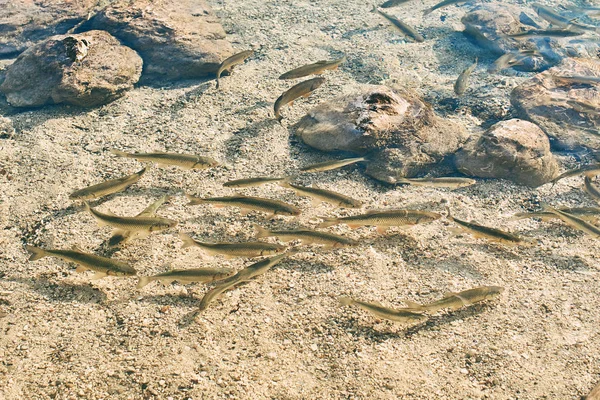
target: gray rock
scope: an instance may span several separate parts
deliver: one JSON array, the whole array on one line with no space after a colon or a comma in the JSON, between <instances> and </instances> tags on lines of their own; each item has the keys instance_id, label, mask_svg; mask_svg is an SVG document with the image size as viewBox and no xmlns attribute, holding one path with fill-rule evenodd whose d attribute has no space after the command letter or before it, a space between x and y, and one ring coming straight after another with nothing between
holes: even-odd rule
<instances>
[{"instance_id":1,"label":"gray rock","mask_svg":"<svg viewBox=\"0 0 600 400\"><path fill-rule=\"evenodd\" d=\"M88 14L98 2L97 0L81 0L75 1L53 0L0 0L0 58L6 58L15 57L33 45L51 36L67 33L69 29L85 19Z\"/></svg>"},{"instance_id":2,"label":"gray rock","mask_svg":"<svg viewBox=\"0 0 600 400\"><path fill-rule=\"evenodd\" d=\"M550 144L548 138L540 128L530 122L518 119L512 119L506 121L502 121L489 128L483 135L471 137L462 149L456 153L455 160L457 169L466 175L485 178L498 178L507 179L519 184L536 187L548 182L557 175L559 168L558 163L550 151Z\"/></svg>"},{"instance_id":3,"label":"gray rock","mask_svg":"<svg viewBox=\"0 0 600 400\"><path fill-rule=\"evenodd\" d=\"M142 68L142 61L135 51L120 44L118 40L104 31L91 31L83 34L55 36L30 48L21 54L7 69L6 77L0 88L12 106L21 107L29 107L55 103L63 103L86 107L92 107L108 103L124 95L139 79Z\"/></svg>"},{"instance_id":4,"label":"gray rock","mask_svg":"<svg viewBox=\"0 0 600 400\"><path fill-rule=\"evenodd\" d=\"M158 2L150 0L118 0L95 15L77 30L99 29L106 30L126 45L137 51L144 59L144 78L165 78L174 79L200 77L210 75L216 72L221 61L233 54L233 49L225 39L225 32L218 19L208 4L202 0L166 0Z\"/></svg>"},{"instance_id":5,"label":"gray rock","mask_svg":"<svg viewBox=\"0 0 600 400\"><path fill-rule=\"evenodd\" d=\"M360 154L369 154L370 162L367 168L367 174L379 180L394 183L398 177L412 177L429 172L433 166L443 162L459 148L467 136L462 126L437 117L429 104L422 101L416 95L384 86L364 85L358 93L338 98L318 106L301 119L295 128L297 137L310 146L323 151L342 151Z\"/></svg>"},{"instance_id":6,"label":"gray rock","mask_svg":"<svg viewBox=\"0 0 600 400\"><path fill-rule=\"evenodd\" d=\"M511 94L511 102L520 117L528 120L541 127L551 140L552 147L561 150L572 150L584 148L600 149L600 136L598 129L600 125L600 113L593 110L587 112L584 107L588 105L597 110L600 106L600 89L599 85L576 84L560 81L551 77L555 75L579 75L600 77L600 61L588 59L565 59L560 65L537 75L515 88Z\"/></svg>"}]
</instances>

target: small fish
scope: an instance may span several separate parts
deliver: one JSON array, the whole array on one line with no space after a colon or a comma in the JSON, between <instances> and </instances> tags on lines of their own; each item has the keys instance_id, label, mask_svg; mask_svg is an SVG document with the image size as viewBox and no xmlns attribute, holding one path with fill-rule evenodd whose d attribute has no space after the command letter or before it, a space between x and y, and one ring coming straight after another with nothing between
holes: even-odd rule
<instances>
[{"instance_id":1,"label":"small fish","mask_svg":"<svg viewBox=\"0 0 600 400\"><path fill-rule=\"evenodd\" d=\"M461 229L466 231L476 238L484 238L488 240L501 243L507 245L533 245L535 242L530 242L510 233L494 228L488 227L471 222L468 222L452 217L449 207L447 209L447 219L457 224Z\"/></svg>"},{"instance_id":2,"label":"small fish","mask_svg":"<svg viewBox=\"0 0 600 400\"><path fill-rule=\"evenodd\" d=\"M378 6L381 8L388 8L408 2L409 0L389 0Z\"/></svg>"},{"instance_id":3,"label":"small fish","mask_svg":"<svg viewBox=\"0 0 600 400\"><path fill-rule=\"evenodd\" d=\"M561 174L550 182L554 184L560 180L566 178L572 177L580 175L594 176L600 174L600 164L592 164L567 171Z\"/></svg>"},{"instance_id":4,"label":"small fish","mask_svg":"<svg viewBox=\"0 0 600 400\"><path fill-rule=\"evenodd\" d=\"M311 93L321 86L325 82L325 78L317 77L299 83L293 86L282 94L274 103L274 111L275 117L279 122L284 118L280 115L280 111L283 106L287 104L293 105L294 100L300 97L309 97Z\"/></svg>"},{"instance_id":5,"label":"small fish","mask_svg":"<svg viewBox=\"0 0 600 400\"><path fill-rule=\"evenodd\" d=\"M248 178L229 181L223 184L224 187L231 187L238 188L258 186L268 183L274 182L278 182L287 178L285 177L257 177L255 178Z\"/></svg>"},{"instance_id":6,"label":"small fish","mask_svg":"<svg viewBox=\"0 0 600 400\"><path fill-rule=\"evenodd\" d=\"M272 237L275 236L285 242L299 240L304 244L318 244L323 245L327 248L339 248L353 246L360 244L357 241L341 236L324 232L305 229L300 229L281 231L274 231L268 230L255 224L256 234L256 238Z\"/></svg>"},{"instance_id":7,"label":"small fish","mask_svg":"<svg viewBox=\"0 0 600 400\"><path fill-rule=\"evenodd\" d=\"M432 313L444 309L456 310L461 308L467 306L480 302L493 299L500 295L504 291L504 287L492 286L484 286L466 290L456 293L448 293L441 299L428 304L423 305L407 301L404 302L408 305L408 310L415 312L428 312Z\"/></svg>"},{"instance_id":8,"label":"small fish","mask_svg":"<svg viewBox=\"0 0 600 400\"><path fill-rule=\"evenodd\" d=\"M341 168L347 165L354 164L354 163L367 161L366 157L360 157L356 158L351 158L339 160L335 160L322 162L313 164L299 169L304 172L323 172L327 171Z\"/></svg>"},{"instance_id":9,"label":"small fish","mask_svg":"<svg viewBox=\"0 0 600 400\"><path fill-rule=\"evenodd\" d=\"M527 25L531 26L538 29L539 29L543 28L535 22L529 15L522 11L519 17L519 21L524 24Z\"/></svg>"},{"instance_id":10,"label":"small fish","mask_svg":"<svg viewBox=\"0 0 600 400\"><path fill-rule=\"evenodd\" d=\"M224 60L220 65L217 72L216 81L217 79L216 88L218 89L220 85L220 78L221 74L225 71L231 72L234 67L245 62L245 60L254 54L254 50L247 50L236 54Z\"/></svg>"},{"instance_id":11,"label":"small fish","mask_svg":"<svg viewBox=\"0 0 600 400\"><path fill-rule=\"evenodd\" d=\"M91 280L99 279L108 276L136 276L136 270L125 263L120 261L83 252L75 247L71 250L48 250L37 247L27 245L26 248L31 254L29 261L33 261L38 260L44 257L51 256L60 258L66 261L75 263L79 265L75 272L82 272L89 270L96 272Z\"/></svg>"},{"instance_id":12,"label":"small fish","mask_svg":"<svg viewBox=\"0 0 600 400\"><path fill-rule=\"evenodd\" d=\"M580 101L571 99L566 101L566 104L570 106L574 110L580 113L582 113L596 116L600 115L600 109L595 105Z\"/></svg>"},{"instance_id":13,"label":"small fish","mask_svg":"<svg viewBox=\"0 0 600 400\"><path fill-rule=\"evenodd\" d=\"M495 73L507 68L509 68L518 65L522 65L524 59L533 56L541 56L538 50L520 50L509 52L504 54L494 61L492 65L487 71L491 73Z\"/></svg>"},{"instance_id":14,"label":"small fish","mask_svg":"<svg viewBox=\"0 0 600 400\"><path fill-rule=\"evenodd\" d=\"M210 255L214 255L221 254L228 258L237 257L255 257L271 255L283 252L286 248L286 246L261 242L220 243L206 243L196 241L186 234L180 232L179 237L184 243L182 248L192 247L190 246L198 247Z\"/></svg>"},{"instance_id":15,"label":"small fish","mask_svg":"<svg viewBox=\"0 0 600 400\"><path fill-rule=\"evenodd\" d=\"M313 205L317 206L321 200L339 207L350 208L362 208L363 202L354 199L348 196L335 192L314 187L306 187L294 184L286 180L279 183L282 187L293 189L297 194L314 198Z\"/></svg>"},{"instance_id":16,"label":"small fish","mask_svg":"<svg viewBox=\"0 0 600 400\"><path fill-rule=\"evenodd\" d=\"M552 8L544 6L538 3L531 4L532 5L537 14L543 19L549 22L551 25L564 27L568 29L574 29L588 31L597 31L597 27L579 24L575 23L573 19L569 19L555 12Z\"/></svg>"},{"instance_id":17,"label":"small fish","mask_svg":"<svg viewBox=\"0 0 600 400\"><path fill-rule=\"evenodd\" d=\"M355 305L369 312L378 317L396 322L401 322L405 323L410 322L420 322L429 318L424 315L403 309L393 309L384 307L378 303L370 303L352 299L352 298L345 296L340 296L338 300L342 306Z\"/></svg>"},{"instance_id":18,"label":"small fish","mask_svg":"<svg viewBox=\"0 0 600 400\"><path fill-rule=\"evenodd\" d=\"M600 188L593 184L592 180L589 176L585 176L584 181L584 186L585 190L596 202L600 202Z\"/></svg>"},{"instance_id":19,"label":"small fish","mask_svg":"<svg viewBox=\"0 0 600 400\"><path fill-rule=\"evenodd\" d=\"M143 168L143 169L134 174L115 179L110 180L91 186L73 192L69 197L72 200L88 200L93 199L122 191L138 181L142 176L146 172L147 168Z\"/></svg>"},{"instance_id":20,"label":"small fish","mask_svg":"<svg viewBox=\"0 0 600 400\"><path fill-rule=\"evenodd\" d=\"M299 67L283 74L279 78L280 80L295 79L315 74L319 74L326 70L334 70L338 68L340 64L344 63L347 60L345 55L339 59L331 60L323 60L315 62L315 63Z\"/></svg>"},{"instance_id":21,"label":"small fish","mask_svg":"<svg viewBox=\"0 0 600 400\"><path fill-rule=\"evenodd\" d=\"M354 216L335 218L321 217L324 221L319 225L320 229L338 224L344 223L353 229L362 226L377 226L380 233L384 233L387 227L396 226L409 226L418 224L431 222L440 218L440 214L432 212L417 210L385 210L381 211L372 211Z\"/></svg>"},{"instance_id":22,"label":"small fish","mask_svg":"<svg viewBox=\"0 0 600 400\"><path fill-rule=\"evenodd\" d=\"M113 148L110 152L120 157L133 158L143 162L151 162L166 166L178 166L185 170L198 169L206 169L220 165L217 161L211 158L189 154L165 153L161 152L149 153L127 153Z\"/></svg>"},{"instance_id":23,"label":"small fish","mask_svg":"<svg viewBox=\"0 0 600 400\"><path fill-rule=\"evenodd\" d=\"M459 76L457 80L454 85L454 90L457 95L463 95L466 90L468 86L468 81L471 74L475 69L477 65L477 58L474 63L463 71Z\"/></svg>"},{"instance_id":24,"label":"small fish","mask_svg":"<svg viewBox=\"0 0 600 400\"><path fill-rule=\"evenodd\" d=\"M165 218L149 216L133 217L125 217L117 216L111 213L103 213L91 208L87 202L85 202L86 209L98 222L100 226L107 225L115 228L118 230L113 234L124 234L118 231L140 231L146 233L163 230L176 226L177 222L173 220Z\"/></svg>"},{"instance_id":25,"label":"small fish","mask_svg":"<svg viewBox=\"0 0 600 400\"><path fill-rule=\"evenodd\" d=\"M240 195L223 197L203 198L198 198L188 195L186 196L190 201L187 205L197 205L207 203L213 204L218 207L229 206L239 207L243 209L261 211L276 215L280 215L295 216L300 215L301 211L296 207L278 200Z\"/></svg>"},{"instance_id":26,"label":"small fish","mask_svg":"<svg viewBox=\"0 0 600 400\"><path fill-rule=\"evenodd\" d=\"M594 207L577 207L575 208L559 208L559 210L575 216L589 222L595 223L600 221L600 208ZM528 218L540 218L545 221L559 218L553 213L549 212L537 212L517 213L512 216L509 220L518 220Z\"/></svg>"},{"instance_id":27,"label":"small fish","mask_svg":"<svg viewBox=\"0 0 600 400\"><path fill-rule=\"evenodd\" d=\"M540 30L534 29L512 34L505 35L508 37L515 38L537 37L535 36L550 37L570 37L579 36L585 33L583 32L570 29L545 29Z\"/></svg>"},{"instance_id":28,"label":"small fish","mask_svg":"<svg viewBox=\"0 0 600 400\"><path fill-rule=\"evenodd\" d=\"M572 76L552 75L552 79L573 84L600 84L600 77L592 76L580 76L576 75Z\"/></svg>"},{"instance_id":29,"label":"small fish","mask_svg":"<svg viewBox=\"0 0 600 400\"><path fill-rule=\"evenodd\" d=\"M198 282L205 283L222 280L231 276L235 273L235 270L228 268L197 268L195 269L177 269L151 276L139 277L139 281L137 285L137 289L143 288L145 286L154 281L160 281L166 284L169 284L174 281L177 281L183 284Z\"/></svg>"},{"instance_id":30,"label":"small fish","mask_svg":"<svg viewBox=\"0 0 600 400\"><path fill-rule=\"evenodd\" d=\"M111 248L127 242L131 240L136 237L136 232L128 231L118 231L109 239L108 244ZM170 199L170 196L165 195L153 203L136 216L139 217L154 216L158 208L166 201Z\"/></svg>"},{"instance_id":31,"label":"small fish","mask_svg":"<svg viewBox=\"0 0 600 400\"><path fill-rule=\"evenodd\" d=\"M567 213L563 211L558 210L545 204L542 204L542 210L553 213L560 219L568 225L574 228L582 231L595 238L600 238L600 228L599 228L584 220L573 215Z\"/></svg>"},{"instance_id":32,"label":"small fish","mask_svg":"<svg viewBox=\"0 0 600 400\"><path fill-rule=\"evenodd\" d=\"M430 8L426 9L423 14L425 16L431 13L436 10L450 5L459 3L464 2L468 2L468 0L445 0Z\"/></svg>"},{"instance_id":33,"label":"small fish","mask_svg":"<svg viewBox=\"0 0 600 400\"><path fill-rule=\"evenodd\" d=\"M456 177L440 177L436 178L398 178L395 183L406 184L417 186L443 188L456 189L469 186L475 184L476 180L468 178Z\"/></svg>"},{"instance_id":34,"label":"small fish","mask_svg":"<svg viewBox=\"0 0 600 400\"><path fill-rule=\"evenodd\" d=\"M227 290L241 283L248 281L253 278L267 272L272 267L280 262L292 252L288 252L273 257L262 260L243 269L233 276L227 278L218 284L211 290L206 293L202 299L199 306L198 311L204 311L214 299Z\"/></svg>"},{"instance_id":35,"label":"small fish","mask_svg":"<svg viewBox=\"0 0 600 400\"><path fill-rule=\"evenodd\" d=\"M424 42L425 39L416 30L405 23L394 17L378 9L375 5L372 11L377 13L382 16L395 27L404 35L410 37L419 43Z\"/></svg>"}]
</instances>

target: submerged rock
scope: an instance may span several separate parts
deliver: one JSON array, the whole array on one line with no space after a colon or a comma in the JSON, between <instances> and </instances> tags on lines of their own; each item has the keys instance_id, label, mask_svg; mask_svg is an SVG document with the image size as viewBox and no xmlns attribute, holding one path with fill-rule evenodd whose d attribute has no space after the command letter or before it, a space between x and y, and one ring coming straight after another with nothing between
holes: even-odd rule
<instances>
[{"instance_id":1,"label":"submerged rock","mask_svg":"<svg viewBox=\"0 0 600 400\"><path fill-rule=\"evenodd\" d=\"M45 104L63 103L86 107L91 107L105 104L120 97L138 81L142 70L142 61L135 51L120 44L118 40L105 31L91 31L84 34L55 36L26 50L7 69L6 77L0 88L12 106L21 107L41 106Z\"/></svg>"},{"instance_id":2,"label":"submerged rock","mask_svg":"<svg viewBox=\"0 0 600 400\"><path fill-rule=\"evenodd\" d=\"M475 177L508 179L519 184L536 187L548 182L556 176L559 170L558 163L550 151L550 144L548 138L540 128L531 122L518 119L513 119L502 121L489 128L483 135L471 137L462 149L456 153L455 160L457 169L464 174Z\"/></svg>"},{"instance_id":3,"label":"submerged rock","mask_svg":"<svg viewBox=\"0 0 600 400\"><path fill-rule=\"evenodd\" d=\"M233 49L225 39L225 32L218 19L208 4L202 0L168 0L157 2L150 0L118 0L101 11L80 27L79 31L91 29L101 29L107 31L140 54L144 61L144 75L150 77L166 77L170 79L189 78L207 76L216 72L221 61L233 54Z\"/></svg>"},{"instance_id":4,"label":"submerged rock","mask_svg":"<svg viewBox=\"0 0 600 400\"><path fill-rule=\"evenodd\" d=\"M367 174L384 182L394 183L398 177L412 177L429 172L432 166L443 162L461 146L467 136L462 126L442 119L435 115L430 105L419 99L416 95L382 86L366 85L361 88L360 92L338 98L314 108L296 124L296 133L307 145L323 151L343 151L369 155L370 161L367 168Z\"/></svg>"},{"instance_id":5,"label":"submerged rock","mask_svg":"<svg viewBox=\"0 0 600 400\"><path fill-rule=\"evenodd\" d=\"M0 115L0 138L5 138L14 135L15 131L12 120L6 117L4 117Z\"/></svg>"},{"instance_id":6,"label":"submerged rock","mask_svg":"<svg viewBox=\"0 0 600 400\"><path fill-rule=\"evenodd\" d=\"M600 77L600 61L585 59L565 59L561 64L535 76L514 89L511 95L511 103L522 118L529 120L540 126L551 139L552 146L560 150L572 150L584 147L594 149L600 149L600 89L597 85L572 83L553 78L553 76L571 76L575 75Z\"/></svg>"}]
</instances>

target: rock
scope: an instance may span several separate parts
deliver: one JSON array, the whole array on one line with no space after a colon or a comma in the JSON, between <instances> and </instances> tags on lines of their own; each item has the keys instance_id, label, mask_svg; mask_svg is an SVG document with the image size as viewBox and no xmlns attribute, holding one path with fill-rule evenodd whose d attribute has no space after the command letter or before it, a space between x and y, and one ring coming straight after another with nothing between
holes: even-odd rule
<instances>
[{"instance_id":1,"label":"rock","mask_svg":"<svg viewBox=\"0 0 600 400\"><path fill-rule=\"evenodd\" d=\"M26 50L7 69L6 77L0 88L12 106L21 107L29 107L55 103L63 103L86 107L92 107L108 103L120 97L138 81L142 70L142 61L135 51L120 44L118 40L104 31L92 31L81 34L55 36Z\"/></svg>"},{"instance_id":2,"label":"rock","mask_svg":"<svg viewBox=\"0 0 600 400\"><path fill-rule=\"evenodd\" d=\"M435 165L442 162L459 148L467 136L462 126L443 120L435 115L430 105L419 99L416 95L382 86L363 85L360 92L338 98L314 108L295 126L297 136L310 146L323 151L342 151L368 155L371 160L367 168L367 174L384 182L394 183L398 177L412 177L426 173Z\"/></svg>"},{"instance_id":3,"label":"rock","mask_svg":"<svg viewBox=\"0 0 600 400\"><path fill-rule=\"evenodd\" d=\"M600 112L593 110L587 113L584 106L589 105L597 109L600 107L600 89L597 85L575 84L559 81L552 78L553 75L579 75L600 77L600 62L588 59L565 59L561 64L535 76L514 89L511 94L511 102L520 117L528 120L538 125L550 137L552 147L561 150L574 150L583 148L600 149L600 137L598 130L600 123Z\"/></svg>"},{"instance_id":4,"label":"rock","mask_svg":"<svg viewBox=\"0 0 600 400\"><path fill-rule=\"evenodd\" d=\"M10 137L14 135L15 131L12 120L6 117L0 116L0 138L5 138Z\"/></svg>"},{"instance_id":5,"label":"rock","mask_svg":"<svg viewBox=\"0 0 600 400\"><path fill-rule=\"evenodd\" d=\"M75 1L53 0L0 0L0 58L8 58L15 57L29 47L51 36L64 34L78 23L84 20L88 14L98 2L97 0L81 0Z\"/></svg>"},{"instance_id":6,"label":"rock","mask_svg":"<svg viewBox=\"0 0 600 400\"><path fill-rule=\"evenodd\" d=\"M151 78L164 78L175 79L207 76L216 72L221 61L233 54L233 49L225 39L225 32L218 19L208 4L202 0L166 0L158 2L150 0L118 0L98 13L77 30L99 29L106 30L126 45L137 51L144 60L144 76Z\"/></svg>"},{"instance_id":7,"label":"rock","mask_svg":"<svg viewBox=\"0 0 600 400\"><path fill-rule=\"evenodd\" d=\"M485 178L498 178L507 179L519 184L536 187L548 182L556 176L559 170L558 163L550 151L550 144L548 138L540 128L531 122L518 119L512 119L506 121L502 121L489 128L483 135L470 137L463 148L456 153L455 160L457 169L466 175Z\"/></svg>"}]
</instances>

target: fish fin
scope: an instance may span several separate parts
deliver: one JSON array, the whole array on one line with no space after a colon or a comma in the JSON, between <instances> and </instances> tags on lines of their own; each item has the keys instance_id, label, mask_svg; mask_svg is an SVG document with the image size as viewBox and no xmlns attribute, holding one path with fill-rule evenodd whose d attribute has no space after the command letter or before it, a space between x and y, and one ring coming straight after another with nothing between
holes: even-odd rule
<instances>
[{"instance_id":1,"label":"fish fin","mask_svg":"<svg viewBox=\"0 0 600 400\"><path fill-rule=\"evenodd\" d=\"M340 304L340 306L348 306L352 304L353 304L354 300L347 296L341 296L337 298Z\"/></svg>"},{"instance_id":2,"label":"fish fin","mask_svg":"<svg viewBox=\"0 0 600 400\"><path fill-rule=\"evenodd\" d=\"M117 215L112 212L113 211L108 210L103 213L110 216L115 216Z\"/></svg>"},{"instance_id":3,"label":"fish fin","mask_svg":"<svg viewBox=\"0 0 600 400\"><path fill-rule=\"evenodd\" d=\"M387 231L388 227L384 226L377 226L377 232L380 234L385 234Z\"/></svg>"},{"instance_id":4,"label":"fish fin","mask_svg":"<svg viewBox=\"0 0 600 400\"><path fill-rule=\"evenodd\" d=\"M117 237L125 238L129 232L122 229L115 229L112 231L112 235L111 239L108 241L112 240L112 238Z\"/></svg>"},{"instance_id":5,"label":"fish fin","mask_svg":"<svg viewBox=\"0 0 600 400\"><path fill-rule=\"evenodd\" d=\"M132 156L132 155L123 151L122 151L115 149L111 149L110 152L111 153L115 155L120 157L124 157L131 158Z\"/></svg>"},{"instance_id":6,"label":"fish fin","mask_svg":"<svg viewBox=\"0 0 600 400\"><path fill-rule=\"evenodd\" d=\"M449 227L448 230L452 235L453 236L461 235L464 234L464 230L462 228L458 227Z\"/></svg>"},{"instance_id":7,"label":"fish fin","mask_svg":"<svg viewBox=\"0 0 600 400\"><path fill-rule=\"evenodd\" d=\"M348 227L351 229L356 229L360 227L361 227L361 225L355 224L348 224Z\"/></svg>"},{"instance_id":8,"label":"fish fin","mask_svg":"<svg viewBox=\"0 0 600 400\"><path fill-rule=\"evenodd\" d=\"M140 289L149 284L151 281L150 277L144 276L143 277L139 277L139 279L138 283L136 287L138 289Z\"/></svg>"},{"instance_id":9,"label":"fish fin","mask_svg":"<svg viewBox=\"0 0 600 400\"><path fill-rule=\"evenodd\" d=\"M137 239L142 239L147 237L150 235L150 231L146 230L135 231L135 236L133 236Z\"/></svg>"},{"instance_id":10,"label":"fish fin","mask_svg":"<svg viewBox=\"0 0 600 400\"><path fill-rule=\"evenodd\" d=\"M189 202L187 205L197 205L205 203L204 199L195 197L188 194L185 195Z\"/></svg>"},{"instance_id":11,"label":"fish fin","mask_svg":"<svg viewBox=\"0 0 600 400\"><path fill-rule=\"evenodd\" d=\"M281 187L293 189L290 184L293 177L289 176L287 176L282 180L277 183L281 186Z\"/></svg>"},{"instance_id":12,"label":"fish fin","mask_svg":"<svg viewBox=\"0 0 600 400\"><path fill-rule=\"evenodd\" d=\"M324 228L332 226L338 224L339 222L338 218L322 217L317 217L324 220L324 221L317 226L320 228Z\"/></svg>"},{"instance_id":13,"label":"fish fin","mask_svg":"<svg viewBox=\"0 0 600 400\"><path fill-rule=\"evenodd\" d=\"M293 106L294 102L294 100L290 101L288 104L289 106Z\"/></svg>"},{"instance_id":14,"label":"fish fin","mask_svg":"<svg viewBox=\"0 0 600 400\"><path fill-rule=\"evenodd\" d=\"M423 309L423 305L419 304L420 303L413 302L409 300L405 300L403 301L408 307L409 308L419 310Z\"/></svg>"},{"instance_id":15,"label":"fish fin","mask_svg":"<svg viewBox=\"0 0 600 400\"><path fill-rule=\"evenodd\" d=\"M310 93L307 93L301 96L301 97L306 98L308 98L311 94L313 92L308 92Z\"/></svg>"},{"instance_id":16,"label":"fish fin","mask_svg":"<svg viewBox=\"0 0 600 400\"><path fill-rule=\"evenodd\" d=\"M82 273L90 269L86 268L88 267L80 266L76 266L78 267L74 270L78 273Z\"/></svg>"},{"instance_id":17,"label":"fish fin","mask_svg":"<svg viewBox=\"0 0 600 400\"><path fill-rule=\"evenodd\" d=\"M321 200L314 198L312 199L311 200L311 204L313 207L317 207L321 205Z\"/></svg>"},{"instance_id":18,"label":"fish fin","mask_svg":"<svg viewBox=\"0 0 600 400\"><path fill-rule=\"evenodd\" d=\"M184 249L193 246L195 246L195 241L188 235L182 232L178 235L183 242L182 248Z\"/></svg>"},{"instance_id":19,"label":"fish fin","mask_svg":"<svg viewBox=\"0 0 600 400\"><path fill-rule=\"evenodd\" d=\"M108 275L104 272L97 272L92 276L91 280L98 280L103 278L107 276Z\"/></svg>"},{"instance_id":20,"label":"fish fin","mask_svg":"<svg viewBox=\"0 0 600 400\"><path fill-rule=\"evenodd\" d=\"M246 209L242 208L240 210L240 214L243 216L247 216L250 212L251 210Z\"/></svg>"},{"instance_id":21,"label":"fish fin","mask_svg":"<svg viewBox=\"0 0 600 400\"><path fill-rule=\"evenodd\" d=\"M445 292L443 293L443 297L448 297L457 296L457 293L456 292L452 292L448 291L450 292ZM459 298L461 297L459 296L458 296ZM461 299L462 301L462 298Z\"/></svg>"},{"instance_id":22,"label":"fish fin","mask_svg":"<svg viewBox=\"0 0 600 400\"><path fill-rule=\"evenodd\" d=\"M35 261L40 259L48 255L48 253L44 250L38 247L27 245L26 244L26 249L31 255L29 259L29 261Z\"/></svg>"},{"instance_id":23,"label":"fish fin","mask_svg":"<svg viewBox=\"0 0 600 400\"><path fill-rule=\"evenodd\" d=\"M76 245L72 245L71 248L71 250L76 251L78 252L83 253L82 249L80 248Z\"/></svg>"},{"instance_id":24,"label":"fish fin","mask_svg":"<svg viewBox=\"0 0 600 400\"><path fill-rule=\"evenodd\" d=\"M262 238L271 236L271 232L268 230L256 224L254 226L256 232L255 237L258 238Z\"/></svg>"},{"instance_id":25,"label":"fish fin","mask_svg":"<svg viewBox=\"0 0 600 400\"><path fill-rule=\"evenodd\" d=\"M453 221L453 216L452 218L451 212L449 207L446 207L447 214L446 217L448 220Z\"/></svg>"},{"instance_id":26,"label":"fish fin","mask_svg":"<svg viewBox=\"0 0 600 400\"><path fill-rule=\"evenodd\" d=\"M434 11L432 8L429 8L425 10L424 9L423 16L427 16L428 15Z\"/></svg>"}]
</instances>

